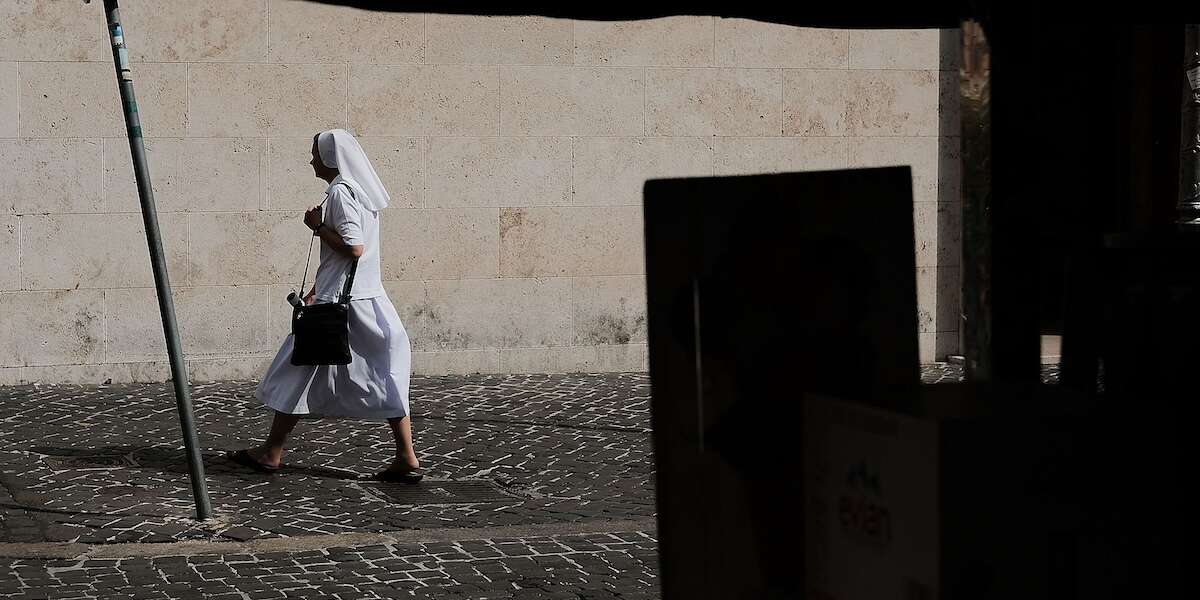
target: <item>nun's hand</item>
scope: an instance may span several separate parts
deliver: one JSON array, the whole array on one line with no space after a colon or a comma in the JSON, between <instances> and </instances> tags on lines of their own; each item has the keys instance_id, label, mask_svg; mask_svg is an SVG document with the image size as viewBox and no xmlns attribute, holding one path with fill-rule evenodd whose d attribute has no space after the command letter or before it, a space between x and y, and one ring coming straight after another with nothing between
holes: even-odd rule
<instances>
[{"instance_id":1,"label":"nun's hand","mask_svg":"<svg viewBox=\"0 0 1200 600\"><path fill-rule=\"evenodd\" d=\"M304 224L314 231L319 227L322 222L321 208L320 205L306 211L304 217Z\"/></svg>"}]
</instances>

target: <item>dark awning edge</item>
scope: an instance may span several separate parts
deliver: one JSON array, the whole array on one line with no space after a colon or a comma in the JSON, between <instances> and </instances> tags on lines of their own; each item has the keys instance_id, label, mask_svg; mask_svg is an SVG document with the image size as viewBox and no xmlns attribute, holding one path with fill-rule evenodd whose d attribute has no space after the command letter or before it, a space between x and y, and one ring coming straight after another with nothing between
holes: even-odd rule
<instances>
[{"instance_id":1,"label":"dark awning edge","mask_svg":"<svg viewBox=\"0 0 1200 600\"><path fill-rule=\"evenodd\" d=\"M765 22L808 27L849 28L956 28L977 2L948 2L887 3L859 0L850 4L777 0L773 2L748 2L741 0L722 2L655 2L629 3L615 2L590 4L566 2L405 2L378 0L308 0L314 2L389 12L492 15L501 16L534 16L586 20L634 20L686 15L752 19Z\"/></svg>"}]
</instances>

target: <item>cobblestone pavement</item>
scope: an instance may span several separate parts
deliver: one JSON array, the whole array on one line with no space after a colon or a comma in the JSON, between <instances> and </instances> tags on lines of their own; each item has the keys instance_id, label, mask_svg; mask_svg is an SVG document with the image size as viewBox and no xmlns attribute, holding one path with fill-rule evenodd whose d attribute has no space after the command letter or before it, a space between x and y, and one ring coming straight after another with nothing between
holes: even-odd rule
<instances>
[{"instance_id":1,"label":"cobblestone pavement","mask_svg":"<svg viewBox=\"0 0 1200 600\"><path fill-rule=\"evenodd\" d=\"M227 598L231 599L306 598L366 599L385 598L497 598L538 599L583 598L636 600L658 598L656 540L643 532L544 537L326 549L285 553L173 556L149 558L62 560L7 560L0 572L0 598L28 599L39 598Z\"/></svg>"},{"instance_id":2,"label":"cobblestone pavement","mask_svg":"<svg viewBox=\"0 0 1200 600\"><path fill-rule=\"evenodd\" d=\"M253 397L253 382L194 384L193 396L215 519L194 522L191 491L180 445L172 388L167 384L87 386L55 385L0 387L0 545L24 542L99 544L196 542L212 544L370 532L592 524L634 519L651 524L655 515L647 374L426 377L413 379L414 439L428 476L421 486L382 485L359 478L387 465L394 447L383 424L333 418L300 422L282 472L269 476L244 471L222 457L225 450L243 447L261 438L269 415ZM638 531L576 535L521 536L426 543L390 543L292 552L222 553L187 556L52 559L0 558L0 597L27 598L225 598L318 597L343 598L644 598L657 597L654 532L647 526ZM960 367L934 364L921 370L926 384L961 380Z\"/></svg>"},{"instance_id":3,"label":"cobblestone pavement","mask_svg":"<svg viewBox=\"0 0 1200 600\"><path fill-rule=\"evenodd\" d=\"M246 446L263 436L269 415L253 397L252 382L194 385L193 397L215 520L196 525L171 386L165 385L99 386L27 386L0 388L0 495L4 525L0 541L159 542L186 539L234 539L441 527L472 527L654 516L649 427L649 382L644 373L585 376L483 376L460 378L420 378L413 380L414 438L430 483L416 488L363 481L356 478L383 468L395 453L391 435L383 423L330 419L302 421L294 434L285 470L271 477L247 471L223 458L224 451ZM442 502L427 492L442 483ZM470 496L457 499L455 489Z\"/></svg>"}]
</instances>

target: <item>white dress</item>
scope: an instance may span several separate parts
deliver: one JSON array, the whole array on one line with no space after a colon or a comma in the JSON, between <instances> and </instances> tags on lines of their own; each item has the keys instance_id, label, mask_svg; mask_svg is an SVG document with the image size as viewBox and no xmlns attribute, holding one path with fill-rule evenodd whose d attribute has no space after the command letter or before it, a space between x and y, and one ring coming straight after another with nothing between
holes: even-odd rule
<instances>
[{"instance_id":1,"label":"white dress","mask_svg":"<svg viewBox=\"0 0 1200 600\"><path fill-rule=\"evenodd\" d=\"M408 335L381 283L378 235L379 229L379 212L366 209L355 200L348 187L335 178L328 189L323 221L341 235L348 245L364 245L364 252L359 261L351 291L349 342L352 360L348 365L296 366L290 363L294 336L288 335L255 392L256 397L267 406L279 412L298 415L382 419L409 416L409 391L411 351ZM335 301L348 274L351 259L336 252L321 241L321 261L315 277L316 303Z\"/></svg>"}]
</instances>

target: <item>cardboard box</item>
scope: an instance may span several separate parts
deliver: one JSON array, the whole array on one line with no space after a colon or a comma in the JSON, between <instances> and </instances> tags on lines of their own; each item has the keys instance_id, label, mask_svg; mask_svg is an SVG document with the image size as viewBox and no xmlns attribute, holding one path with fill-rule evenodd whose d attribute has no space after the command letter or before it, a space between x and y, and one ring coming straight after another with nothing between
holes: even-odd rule
<instances>
[{"instance_id":1,"label":"cardboard box","mask_svg":"<svg viewBox=\"0 0 1200 600\"><path fill-rule=\"evenodd\" d=\"M1004 411L991 410L996 397L984 398L968 386L949 385L924 387L917 408L909 415L822 396L806 395L804 402L804 487L806 495L805 564L807 596L811 600L937 600L951 598L1052 598L1054 589L1074 589L1076 565L1074 557L1087 498L1075 481L1087 453L1084 433L1088 421L1063 394L1051 388L1016 393L1031 400L1014 399Z\"/></svg>"}]
</instances>

